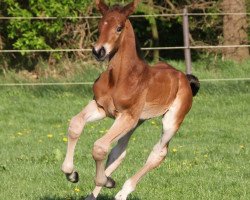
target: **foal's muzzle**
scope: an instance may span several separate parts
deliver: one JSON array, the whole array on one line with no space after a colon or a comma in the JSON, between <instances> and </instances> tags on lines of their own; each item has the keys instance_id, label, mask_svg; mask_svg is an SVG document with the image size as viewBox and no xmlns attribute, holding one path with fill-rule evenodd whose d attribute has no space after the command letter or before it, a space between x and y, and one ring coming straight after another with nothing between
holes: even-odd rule
<instances>
[{"instance_id":1,"label":"foal's muzzle","mask_svg":"<svg viewBox=\"0 0 250 200\"><path fill-rule=\"evenodd\" d=\"M106 57L106 51L104 47L99 48L101 49L95 49L97 48L93 47L92 52L97 61L104 61Z\"/></svg>"}]
</instances>

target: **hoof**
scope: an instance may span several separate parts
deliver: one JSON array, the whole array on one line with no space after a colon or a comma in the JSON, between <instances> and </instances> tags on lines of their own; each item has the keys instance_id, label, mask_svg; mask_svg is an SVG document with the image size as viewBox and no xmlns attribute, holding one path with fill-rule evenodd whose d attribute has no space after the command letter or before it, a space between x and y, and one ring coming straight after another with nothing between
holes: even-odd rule
<instances>
[{"instance_id":1,"label":"hoof","mask_svg":"<svg viewBox=\"0 0 250 200\"><path fill-rule=\"evenodd\" d=\"M79 177L78 172L74 171L70 174L66 174L66 176L67 180L73 183L77 183L79 181Z\"/></svg>"},{"instance_id":2,"label":"hoof","mask_svg":"<svg viewBox=\"0 0 250 200\"><path fill-rule=\"evenodd\" d=\"M88 196L85 200L96 200L96 199L93 194L92 192L92 194Z\"/></svg>"},{"instance_id":3,"label":"hoof","mask_svg":"<svg viewBox=\"0 0 250 200\"><path fill-rule=\"evenodd\" d=\"M111 188L109 189L114 188L116 187L116 183L111 177L107 177L107 181L105 185L106 188Z\"/></svg>"}]
</instances>

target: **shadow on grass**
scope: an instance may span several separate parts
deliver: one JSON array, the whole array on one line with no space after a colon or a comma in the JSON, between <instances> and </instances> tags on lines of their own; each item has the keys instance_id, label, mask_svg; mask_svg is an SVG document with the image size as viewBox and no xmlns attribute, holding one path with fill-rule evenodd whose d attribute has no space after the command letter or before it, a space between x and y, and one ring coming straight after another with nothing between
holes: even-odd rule
<instances>
[{"instance_id":1,"label":"shadow on grass","mask_svg":"<svg viewBox=\"0 0 250 200\"><path fill-rule=\"evenodd\" d=\"M65 197L48 196L43 196L45 197L42 197L38 200L63 200L67 199L74 200L86 200L84 199L88 196L84 197L83 196L81 197L75 197L69 196L65 198ZM112 196L105 195L101 195L96 199L99 200L114 200L114 197ZM134 197L128 197L128 200L141 200L140 198Z\"/></svg>"}]
</instances>

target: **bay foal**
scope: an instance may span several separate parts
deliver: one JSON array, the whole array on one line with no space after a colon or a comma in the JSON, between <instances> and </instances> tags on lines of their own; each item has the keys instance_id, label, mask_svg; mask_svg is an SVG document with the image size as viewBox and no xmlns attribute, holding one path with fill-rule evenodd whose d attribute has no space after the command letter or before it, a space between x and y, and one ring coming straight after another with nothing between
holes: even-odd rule
<instances>
[{"instance_id":1,"label":"bay foal","mask_svg":"<svg viewBox=\"0 0 250 200\"><path fill-rule=\"evenodd\" d=\"M62 170L66 175L67 179L72 182L78 182L78 173L74 170L73 161L74 150L78 139L86 123L102 119L106 117L110 117L115 119L114 123L104 136L97 140L94 144L92 155L96 163L96 172L95 181L96 187L92 193L87 199L91 200L96 199L102 187L113 188L116 182L109 176L117 168L125 156L128 142L134 130L145 120L159 116L162 116L163 132L159 142L155 145L144 166L133 176L126 181L122 189L115 197L116 200L125 200L130 193L135 190L137 184L144 175L151 170L159 166L167 155L169 142L180 126L185 116L191 108L193 95L195 95L199 88L199 84L198 79L191 75L187 76L166 63L158 63L153 67L149 67L148 64L139 57L136 50L136 43L133 29L128 17L133 13L136 8L138 1L133 2L124 7L116 6L109 8L102 0L96 0L97 7L103 16L99 24L99 38L93 49L93 53L97 60L102 61L108 58L109 62L107 70L103 72L93 85L94 99L78 114L72 118L68 132L68 146L65 160L62 166ZM105 167L104 160L112 143L117 141L117 145L112 149Z\"/></svg>"}]
</instances>

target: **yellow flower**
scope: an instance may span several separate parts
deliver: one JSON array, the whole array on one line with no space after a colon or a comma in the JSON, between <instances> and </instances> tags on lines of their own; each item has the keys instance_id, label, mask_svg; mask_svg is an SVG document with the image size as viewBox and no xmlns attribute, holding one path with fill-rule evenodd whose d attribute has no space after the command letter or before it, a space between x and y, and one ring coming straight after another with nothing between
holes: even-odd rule
<instances>
[{"instance_id":1,"label":"yellow flower","mask_svg":"<svg viewBox=\"0 0 250 200\"><path fill-rule=\"evenodd\" d=\"M75 188L74 191L78 193L79 191L80 193L80 189L79 188Z\"/></svg>"},{"instance_id":2,"label":"yellow flower","mask_svg":"<svg viewBox=\"0 0 250 200\"><path fill-rule=\"evenodd\" d=\"M175 148L173 148L172 152L173 150L173 153L176 153L178 150Z\"/></svg>"},{"instance_id":3,"label":"yellow flower","mask_svg":"<svg viewBox=\"0 0 250 200\"><path fill-rule=\"evenodd\" d=\"M244 145L240 145L240 148L243 149L246 147Z\"/></svg>"},{"instance_id":4,"label":"yellow flower","mask_svg":"<svg viewBox=\"0 0 250 200\"><path fill-rule=\"evenodd\" d=\"M47 136L48 138L52 138L54 136L52 134L48 134Z\"/></svg>"},{"instance_id":5,"label":"yellow flower","mask_svg":"<svg viewBox=\"0 0 250 200\"><path fill-rule=\"evenodd\" d=\"M63 139L64 142L67 142L68 140L65 136Z\"/></svg>"}]
</instances>

